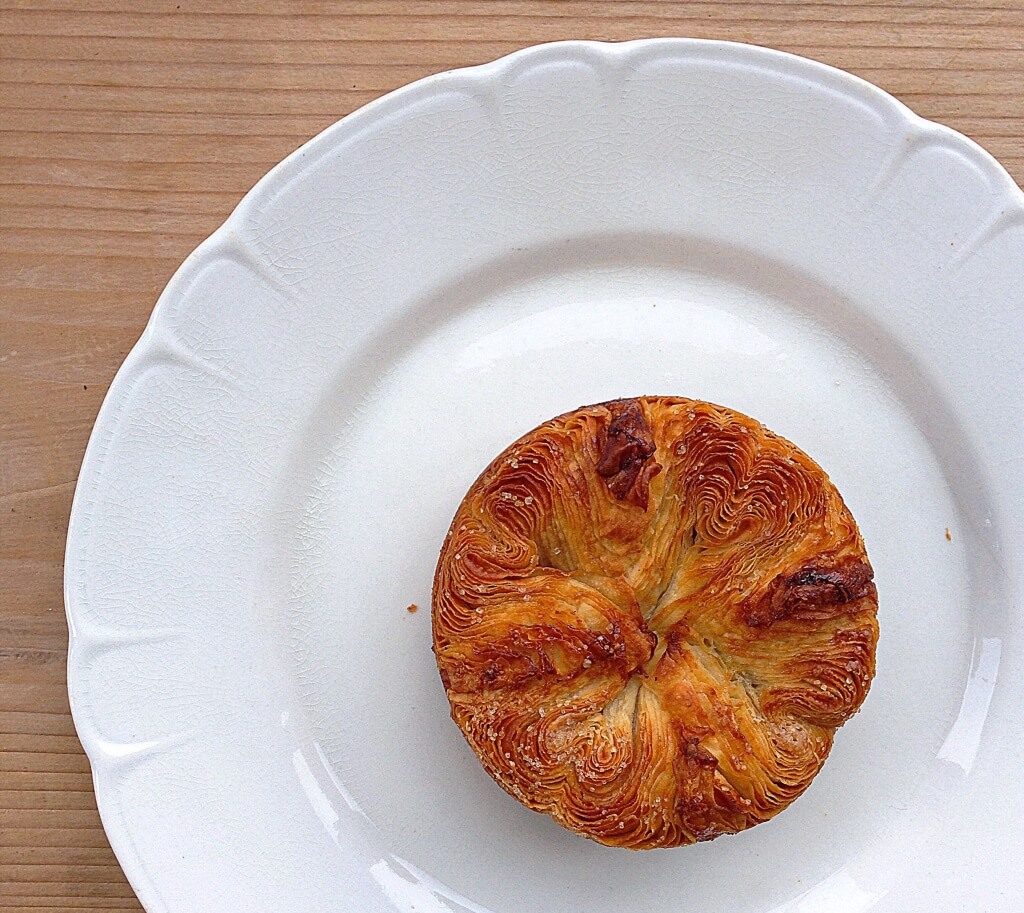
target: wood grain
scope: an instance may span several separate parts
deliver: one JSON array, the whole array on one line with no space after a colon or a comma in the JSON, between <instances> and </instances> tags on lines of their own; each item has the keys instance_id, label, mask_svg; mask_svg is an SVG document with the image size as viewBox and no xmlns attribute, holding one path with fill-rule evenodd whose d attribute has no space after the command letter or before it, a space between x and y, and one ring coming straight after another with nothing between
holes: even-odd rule
<instances>
[{"instance_id":1,"label":"wood grain","mask_svg":"<svg viewBox=\"0 0 1024 913\"><path fill-rule=\"evenodd\" d=\"M221 223L247 189L280 158L339 117L395 87L439 70L479 63L536 42L575 37L611 39L672 35L724 38L775 46L850 70L882 86L921 113L971 135L1000 159L1019 183L1024 179L1024 11L1019 0L862 0L858 2L620 2L380 0L312 0L172 2L0 0L0 908L8 912L140 910L109 848L95 810L90 773L70 720L65 689L66 636L61 589L63 541L78 468L96 412L115 371L138 336L163 285L183 258Z\"/></svg>"}]
</instances>

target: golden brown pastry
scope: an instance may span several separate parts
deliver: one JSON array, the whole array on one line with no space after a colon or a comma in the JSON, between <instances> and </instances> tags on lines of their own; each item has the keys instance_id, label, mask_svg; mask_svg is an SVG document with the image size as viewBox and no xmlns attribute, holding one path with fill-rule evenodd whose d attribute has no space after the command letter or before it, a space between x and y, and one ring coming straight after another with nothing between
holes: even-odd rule
<instances>
[{"instance_id":1,"label":"golden brown pastry","mask_svg":"<svg viewBox=\"0 0 1024 913\"><path fill-rule=\"evenodd\" d=\"M524 804L603 844L639 849L686 844L741 830L773 817L805 790L829 754L835 729L859 709L874 673L877 594L857 524L824 471L795 446L745 415L700 401L647 396L586 407L548 421L513 444L482 473L460 505L441 552L434 582L432 616L435 654L454 719L492 778Z\"/></svg>"}]
</instances>

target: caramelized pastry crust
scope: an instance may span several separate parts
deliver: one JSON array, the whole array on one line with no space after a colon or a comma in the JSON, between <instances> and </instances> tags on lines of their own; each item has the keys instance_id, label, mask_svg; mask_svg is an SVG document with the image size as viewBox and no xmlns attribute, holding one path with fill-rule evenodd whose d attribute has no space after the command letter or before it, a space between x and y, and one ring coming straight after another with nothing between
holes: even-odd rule
<instances>
[{"instance_id":1,"label":"caramelized pastry crust","mask_svg":"<svg viewBox=\"0 0 1024 913\"><path fill-rule=\"evenodd\" d=\"M641 849L687 844L746 829L777 814L805 790L828 756L835 730L861 706L874 673L877 595L861 535L839 493L820 467L796 447L745 415L700 401L650 396L585 407L542 424L496 458L465 495L443 545L434 582L432 613L434 651L454 719L491 777L525 805L602 844Z\"/></svg>"}]
</instances>

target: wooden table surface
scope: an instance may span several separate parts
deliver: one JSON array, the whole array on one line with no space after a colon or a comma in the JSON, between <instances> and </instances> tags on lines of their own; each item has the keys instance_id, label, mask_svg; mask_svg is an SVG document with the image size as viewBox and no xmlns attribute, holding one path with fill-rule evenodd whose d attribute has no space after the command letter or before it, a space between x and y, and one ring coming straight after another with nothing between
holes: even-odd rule
<instances>
[{"instance_id":1,"label":"wooden table surface","mask_svg":"<svg viewBox=\"0 0 1024 913\"><path fill-rule=\"evenodd\" d=\"M847 69L880 85L919 112L970 135L998 157L1020 184L1024 179L1024 4L1019 0L863 0L859 2L620 2L384 0L313 0L174 2L0 0L0 909L8 912L141 910L109 848L95 808L89 769L70 719L65 689L66 629L62 598L62 560L67 521L79 465L96 412L117 368L142 331L158 293L184 257L225 219L245 191L275 163L328 124L391 89L436 71L487 61L529 44L563 38L621 39L668 35L726 38L778 47Z\"/></svg>"}]
</instances>

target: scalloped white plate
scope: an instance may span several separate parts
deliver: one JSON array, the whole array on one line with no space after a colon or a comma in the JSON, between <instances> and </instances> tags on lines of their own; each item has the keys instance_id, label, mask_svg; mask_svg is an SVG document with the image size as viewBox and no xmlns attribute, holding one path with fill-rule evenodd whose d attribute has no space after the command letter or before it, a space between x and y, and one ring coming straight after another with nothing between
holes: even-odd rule
<instances>
[{"instance_id":1,"label":"scalloped white plate","mask_svg":"<svg viewBox=\"0 0 1024 913\"><path fill-rule=\"evenodd\" d=\"M756 913L1011 910L1023 894L1022 661L1021 383L1024 330L1024 196L992 158L960 134L922 120L872 85L820 64L756 47L682 39L615 44L567 43L535 47L482 67L438 75L391 94L336 124L277 166L177 272L109 392L83 464L67 541L66 604L72 633L68 688L108 836L134 888L152 913L288 911ZM638 854L598 847L519 806L490 782L450 721L430 651L429 586L439 543L464 489L500 447L547 417L585 403L644 393L698 396L742 409L799 444L827 468L860 521L878 577L881 630L877 677L863 711L840 732L831 758L808 792L774 821L708 845Z\"/></svg>"}]
</instances>

